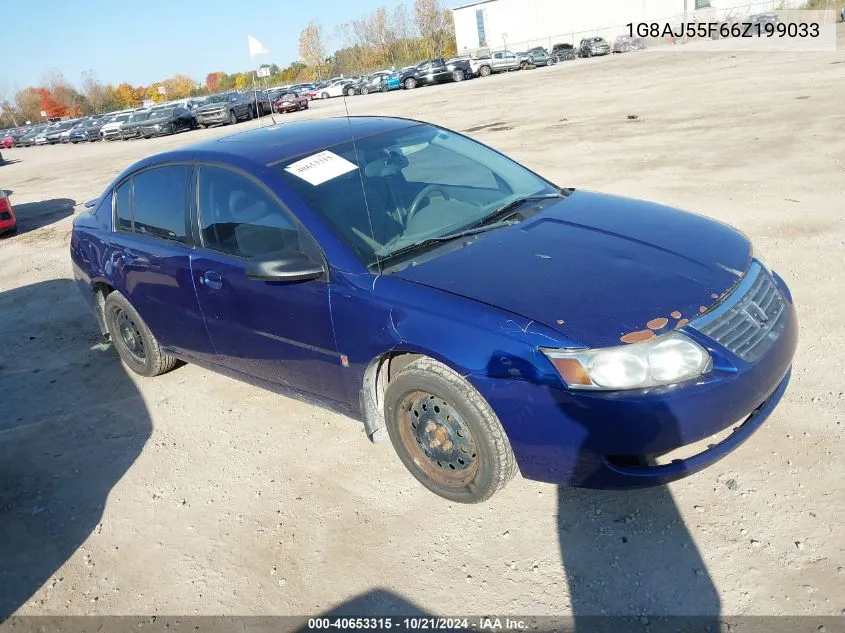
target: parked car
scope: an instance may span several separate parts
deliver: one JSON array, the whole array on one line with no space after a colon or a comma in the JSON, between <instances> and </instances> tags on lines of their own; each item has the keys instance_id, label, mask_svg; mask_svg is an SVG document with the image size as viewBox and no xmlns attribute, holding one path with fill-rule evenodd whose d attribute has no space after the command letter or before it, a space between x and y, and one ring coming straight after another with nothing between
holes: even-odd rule
<instances>
[{"instance_id":1,"label":"parked car","mask_svg":"<svg viewBox=\"0 0 845 633\"><path fill-rule=\"evenodd\" d=\"M609 45L605 39L601 37L593 37L581 40L579 48L579 56L588 58L595 56L601 56L609 54L611 50Z\"/></svg>"},{"instance_id":2,"label":"parked car","mask_svg":"<svg viewBox=\"0 0 845 633\"><path fill-rule=\"evenodd\" d=\"M52 134L55 130L58 127L59 123L52 123L46 127L34 137L33 145L38 146L45 145L49 143L48 139L48 135Z\"/></svg>"},{"instance_id":3,"label":"parked car","mask_svg":"<svg viewBox=\"0 0 845 633\"><path fill-rule=\"evenodd\" d=\"M482 77L486 77L494 73L506 72L520 69L521 60L513 53L509 51L497 51L492 53L489 57L479 58L476 64L477 68L475 68L478 75Z\"/></svg>"},{"instance_id":4,"label":"parked car","mask_svg":"<svg viewBox=\"0 0 845 633\"><path fill-rule=\"evenodd\" d=\"M299 110L308 109L310 100L304 94L299 95L294 92L289 92L281 95L274 103L275 110L278 112L291 112Z\"/></svg>"},{"instance_id":5,"label":"parked car","mask_svg":"<svg viewBox=\"0 0 845 633\"><path fill-rule=\"evenodd\" d=\"M86 121L84 125L78 126L71 131L70 140L72 143L85 142L92 142L100 140L100 133L102 128L111 118L107 115L94 117Z\"/></svg>"},{"instance_id":6,"label":"parked car","mask_svg":"<svg viewBox=\"0 0 845 633\"><path fill-rule=\"evenodd\" d=\"M19 138L18 145L22 147L29 147L35 145L35 139L48 127L42 124L32 128Z\"/></svg>"},{"instance_id":7,"label":"parked car","mask_svg":"<svg viewBox=\"0 0 845 633\"><path fill-rule=\"evenodd\" d=\"M252 105L249 100L245 100L236 92L230 92L212 95L207 98L204 104L195 110L197 121L200 127L206 127L210 125L225 124L235 124L240 121L252 118Z\"/></svg>"},{"instance_id":8,"label":"parked car","mask_svg":"<svg viewBox=\"0 0 845 633\"><path fill-rule=\"evenodd\" d=\"M575 59L576 55L574 47L572 44L564 43L558 43L553 46L551 54L559 61L567 61Z\"/></svg>"},{"instance_id":9,"label":"parked car","mask_svg":"<svg viewBox=\"0 0 845 633\"><path fill-rule=\"evenodd\" d=\"M458 82L473 77L473 70L468 61L459 59L447 61L443 58L436 58L421 62L410 70L403 72L399 78L402 89L413 89L420 85L431 85L453 81Z\"/></svg>"},{"instance_id":10,"label":"parked car","mask_svg":"<svg viewBox=\"0 0 845 633\"><path fill-rule=\"evenodd\" d=\"M126 121L121 124L119 132L121 140L127 140L135 138L140 138L141 135L140 130L141 126L147 121L151 114L151 110L146 109L144 110L139 110L132 114Z\"/></svg>"},{"instance_id":11,"label":"parked car","mask_svg":"<svg viewBox=\"0 0 845 633\"><path fill-rule=\"evenodd\" d=\"M260 117L270 113L272 109L270 100L266 92L261 89L256 91L246 91L241 94L241 100L247 103L250 109L250 118Z\"/></svg>"},{"instance_id":12,"label":"parked car","mask_svg":"<svg viewBox=\"0 0 845 633\"><path fill-rule=\"evenodd\" d=\"M294 92L298 94L312 90L317 86L313 85L315 84L304 83L300 84L296 84L289 87L289 91Z\"/></svg>"},{"instance_id":13,"label":"parked car","mask_svg":"<svg viewBox=\"0 0 845 633\"><path fill-rule=\"evenodd\" d=\"M553 65L557 62L557 58L542 47L535 47L523 53L517 53L521 60L525 60L527 62L526 66L549 66Z\"/></svg>"},{"instance_id":14,"label":"parked car","mask_svg":"<svg viewBox=\"0 0 845 633\"><path fill-rule=\"evenodd\" d=\"M165 135L178 133L178 132L197 129L198 125L195 114L186 108L182 107L168 107L151 112L148 118L142 122L138 129L139 135L148 138Z\"/></svg>"},{"instance_id":15,"label":"parked car","mask_svg":"<svg viewBox=\"0 0 845 633\"><path fill-rule=\"evenodd\" d=\"M0 132L0 147L7 149L15 147L20 143L20 139L31 131L27 128L17 128Z\"/></svg>"},{"instance_id":16,"label":"parked car","mask_svg":"<svg viewBox=\"0 0 845 633\"><path fill-rule=\"evenodd\" d=\"M327 99L333 97L343 96L345 88L353 83L346 79L339 79L315 88L304 93L307 96L311 99Z\"/></svg>"},{"instance_id":17,"label":"parked car","mask_svg":"<svg viewBox=\"0 0 845 633\"><path fill-rule=\"evenodd\" d=\"M613 53L624 53L645 50L647 47L645 40L638 37L632 37L621 35L614 40L613 49Z\"/></svg>"},{"instance_id":18,"label":"parked car","mask_svg":"<svg viewBox=\"0 0 845 633\"><path fill-rule=\"evenodd\" d=\"M387 92L391 90L400 89L402 85L399 75L390 71L379 71L369 76L361 78L359 82L348 86L346 94L350 97L350 90L353 90L352 94L366 95L373 92Z\"/></svg>"},{"instance_id":19,"label":"parked car","mask_svg":"<svg viewBox=\"0 0 845 633\"><path fill-rule=\"evenodd\" d=\"M762 35L765 35L769 32L766 30L766 25L770 24L774 26L778 25L780 21L777 13L771 12L767 12L763 13L755 14L749 16L746 22L752 24L753 28L750 32L756 35L758 27Z\"/></svg>"},{"instance_id":20,"label":"parked car","mask_svg":"<svg viewBox=\"0 0 845 633\"><path fill-rule=\"evenodd\" d=\"M56 144L61 142L63 133L67 132L78 123L78 119L71 120L67 120L57 123L49 130L45 136L47 144Z\"/></svg>"},{"instance_id":21,"label":"parked car","mask_svg":"<svg viewBox=\"0 0 845 633\"><path fill-rule=\"evenodd\" d=\"M121 127L132 115L134 111L124 111L115 113L111 117L100 129L100 135L103 140L110 141L120 138L120 131Z\"/></svg>"},{"instance_id":22,"label":"parked car","mask_svg":"<svg viewBox=\"0 0 845 633\"><path fill-rule=\"evenodd\" d=\"M0 235L10 235L17 233L17 223L13 207L7 193L0 186ZM4 163L1 155L0 157L0 164Z\"/></svg>"},{"instance_id":23,"label":"parked car","mask_svg":"<svg viewBox=\"0 0 845 633\"><path fill-rule=\"evenodd\" d=\"M180 359L333 408L361 421L371 439L387 435L403 464L426 488L456 503L488 499L517 472L530 479L571 486L618 488L662 485L712 465L750 437L773 411L788 385L799 325L789 288L756 257L747 236L722 223L651 203L559 187L481 143L440 127L399 118L355 117L304 120L150 156L118 175L92 207L74 217L70 253L75 281L126 367L144 377L170 371Z\"/></svg>"}]
</instances>

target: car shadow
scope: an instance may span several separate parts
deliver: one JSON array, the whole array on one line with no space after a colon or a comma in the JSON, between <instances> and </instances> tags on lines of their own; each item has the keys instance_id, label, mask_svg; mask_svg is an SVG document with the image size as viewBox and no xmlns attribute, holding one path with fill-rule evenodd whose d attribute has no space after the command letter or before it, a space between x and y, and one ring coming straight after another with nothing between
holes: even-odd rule
<instances>
[{"instance_id":1,"label":"car shadow","mask_svg":"<svg viewBox=\"0 0 845 633\"><path fill-rule=\"evenodd\" d=\"M0 162L0 166L3 166L15 164L21 162L21 160L19 159L9 159L4 157Z\"/></svg>"},{"instance_id":2,"label":"car shadow","mask_svg":"<svg viewBox=\"0 0 845 633\"><path fill-rule=\"evenodd\" d=\"M4 332L0 352L0 391L3 395L0 422L0 583L0 621L28 603L34 595L92 534L100 523L107 496L141 452L152 431L150 417L140 395L111 348L103 344L96 323L71 280L57 279L0 292L0 331ZM60 573L53 582L62 582Z\"/></svg>"},{"instance_id":3,"label":"car shadow","mask_svg":"<svg viewBox=\"0 0 845 633\"><path fill-rule=\"evenodd\" d=\"M22 233L40 228L58 221L73 214L76 201L68 198L57 198L37 202L16 204L13 198L11 201L17 221L18 233Z\"/></svg>"},{"instance_id":4,"label":"car shadow","mask_svg":"<svg viewBox=\"0 0 845 633\"><path fill-rule=\"evenodd\" d=\"M546 465L555 480L579 482L586 488L558 487L556 523L562 570L567 583L574 631L621 631L649 624L657 631L655 618L669 618L664 626L718 631L721 601L703 559L668 487L616 490L591 489L602 485L603 463L591 447L606 443L607 425L599 423L581 401L552 393L549 385L550 396L577 430L570 437L577 437L575 456L564 454L550 458ZM487 370L490 375L519 377L535 384L544 384L533 362L497 350L491 357ZM657 404L639 430L647 436L674 440L683 445L677 419L667 405ZM535 420L534 427L544 427L545 441L555 443L557 421ZM634 619L625 624L621 617Z\"/></svg>"}]
</instances>

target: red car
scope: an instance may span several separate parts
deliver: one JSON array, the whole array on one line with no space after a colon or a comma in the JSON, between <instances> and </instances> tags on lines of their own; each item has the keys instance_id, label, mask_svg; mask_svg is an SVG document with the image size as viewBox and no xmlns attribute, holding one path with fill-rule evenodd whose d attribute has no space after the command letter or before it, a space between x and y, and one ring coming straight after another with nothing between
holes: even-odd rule
<instances>
[{"instance_id":1,"label":"red car","mask_svg":"<svg viewBox=\"0 0 845 633\"><path fill-rule=\"evenodd\" d=\"M4 190L0 187L0 235L5 234L14 234L17 230L16 220L10 200Z\"/></svg>"},{"instance_id":2,"label":"red car","mask_svg":"<svg viewBox=\"0 0 845 633\"><path fill-rule=\"evenodd\" d=\"M295 93L284 93L273 103L277 112L291 112L310 108L309 107L309 97L305 96L309 93L302 93L300 96Z\"/></svg>"},{"instance_id":3,"label":"red car","mask_svg":"<svg viewBox=\"0 0 845 633\"><path fill-rule=\"evenodd\" d=\"M4 149L8 149L16 146L18 141L18 137L14 133L14 131L9 131L0 133L0 146Z\"/></svg>"}]
</instances>

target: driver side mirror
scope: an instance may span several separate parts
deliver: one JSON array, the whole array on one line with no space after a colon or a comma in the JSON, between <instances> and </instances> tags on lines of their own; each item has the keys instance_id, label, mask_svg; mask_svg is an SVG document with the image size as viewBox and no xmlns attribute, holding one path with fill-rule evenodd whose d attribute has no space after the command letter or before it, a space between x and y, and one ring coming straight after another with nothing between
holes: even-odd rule
<instances>
[{"instance_id":1,"label":"driver side mirror","mask_svg":"<svg viewBox=\"0 0 845 633\"><path fill-rule=\"evenodd\" d=\"M322 277L325 273L322 263L316 262L306 254L298 252L283 254L276 253L250 260L247 264L245 270L248 279L259 281L296 282L313 280Z\"/></svg>"}]
</instances>

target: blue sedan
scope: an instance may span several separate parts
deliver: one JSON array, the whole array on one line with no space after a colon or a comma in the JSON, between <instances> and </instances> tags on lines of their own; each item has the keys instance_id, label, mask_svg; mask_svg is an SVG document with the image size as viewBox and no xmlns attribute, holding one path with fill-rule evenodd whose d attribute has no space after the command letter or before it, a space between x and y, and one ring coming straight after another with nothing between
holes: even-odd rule
<instances>
[{"instance_id":1,"label":"blue sedan","mask_svg":"<svg viewBox=\"0 0 845 633\"><path fill-rule=\"evenodd\" d=\"M246 132L146 158L126 170L75 220L70 249L74 273L83 295L127 368L150 377L171 370L179 358L284 394L307 399L360 420L370 440L389 437L401 462L430 491L456 502L478 502L489 498L515 475L556 484L598 488L628 488L663 484L705 468L744 442L770 414L787 388L797 337L797 321L791 295L783 280L758 259L745 235L719 222L650 203L559 187L494 150L457 133L425 123L395 118L359 117L302 121Z\"/></svg>"}]
</instances>

